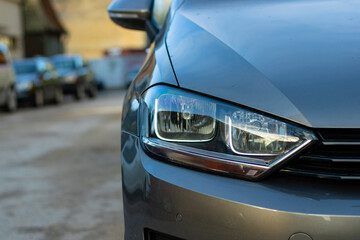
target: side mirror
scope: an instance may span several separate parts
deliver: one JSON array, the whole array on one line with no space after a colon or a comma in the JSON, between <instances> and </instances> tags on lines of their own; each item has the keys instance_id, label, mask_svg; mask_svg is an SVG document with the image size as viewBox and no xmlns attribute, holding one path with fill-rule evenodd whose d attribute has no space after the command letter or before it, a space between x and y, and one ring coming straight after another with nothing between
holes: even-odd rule
<instances>
[{"instance_id":1,"label":"side mirror","mask_svg":"<svg viewBox=\"0 0 360 240\"><path fill-rule=\"evenodd\" d=\"M142 31L148 30L146 25L149 25L151 21L151 14L152 0L114 0L108 8L108 12L111 19L117 24L125 28L133 29L138 30L144 30Z\"/></svg>"}]
</instances>

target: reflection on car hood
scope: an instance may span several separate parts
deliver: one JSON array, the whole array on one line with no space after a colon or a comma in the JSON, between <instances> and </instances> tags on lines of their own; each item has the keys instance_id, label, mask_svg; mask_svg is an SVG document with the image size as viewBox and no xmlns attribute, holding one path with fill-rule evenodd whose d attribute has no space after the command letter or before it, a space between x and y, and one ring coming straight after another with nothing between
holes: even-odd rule
<instances>
[{"instance_id":1,"label":"reflection on car hood","mask_svg":"<svg viewBox=\"0 0 360 240\"><path fill-rule=\"evenodd\" d=\"M35 82L38 78L38 74L34 73L29 73L31 74L17 74L16 77L16 82Z\"/></svg>"},{"instance_id":2,"label":"reflection on car hood","mask_svg":"<svg viewBox=\"0 0 360 240\"><path fill-rule=\"evenodd\" d=\"M329 127L360 128L360 109L358 105L360 101L360 2L355 0L339 1L320 0L308 1L285 1L245 0L241 1L195 0L187 0L176 14L171 24L167 39L169 52L180 86L234 102L297 122L304 125L321 128Z\"/></svg>"}]
</instances>

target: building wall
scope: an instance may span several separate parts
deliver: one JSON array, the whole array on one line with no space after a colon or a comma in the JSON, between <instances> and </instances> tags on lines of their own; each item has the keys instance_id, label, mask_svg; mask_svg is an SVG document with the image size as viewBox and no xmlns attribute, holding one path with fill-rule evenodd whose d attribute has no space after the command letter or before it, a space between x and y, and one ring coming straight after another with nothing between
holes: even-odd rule
<instances>
[{"instance_id":1,"label":"building wall","mask_svg":"<svg viewBox=\"0 0 360 240\"><path fill-rule=\"evenodd\" d=\"M41 55L49 57L58 54L63 53L63 38L65 31L58 19L57 14L53 8L52 4L52 0L26 0L24 6L25 48L25 53L26 57L32 57Z\"/></svg>"},{"instance_id":2,"label":"building wall","mask_svg":"<svg viewBox=\"0 0 360 240\"><path fill-rule=\"evenodd\" d=\"M65 51L68 53L79 53L83 55L87 58L95 58L101 56L105 50L112 48L134 48L137 49L146 47L146 36L143 32L127 30L115 25L109 18L107 14L107 8L111 1L112 0L54 0L56 9L69 34L65 42Z\"/></svg>"},{"instance_id":3,"label":"building wall","mask_svg":"<svg viewBox=\"0 0 360 240\"><path fill-rule=\"evenodd\" d=\"M0 41L5 44L9 46L12 55L14 59L23 57L23 41L22 18L22 13L21 8L20 1L14 0L0 0Z\"/></svg>"}]
</instances>

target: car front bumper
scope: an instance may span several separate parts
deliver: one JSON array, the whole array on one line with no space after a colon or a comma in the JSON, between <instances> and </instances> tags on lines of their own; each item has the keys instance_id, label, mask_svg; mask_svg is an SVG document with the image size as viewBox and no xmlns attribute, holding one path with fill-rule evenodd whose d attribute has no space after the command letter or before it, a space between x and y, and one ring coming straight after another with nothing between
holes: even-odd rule
<instances>
[{"instance_id":1,"label":"car front bumper","mask_svg":"<svg viewBox=\"0 0 360 240\"><path fill-rule=\"evenodd\" d=\"M26 90L17 90L17 97L18 101L22 102L25 101L29 101L33 99L34 97L34 90L32 89L28 89Z\"/></svg>"},{"instance_id":2,"label":"car front bumper","mask_svg":"<svg viewBox=\"0 0 360 240\"><path fill-rule=\"evenodd\" d=\"M62 87L64 94L75 94L76 92L77 84L76 82L74 83L64 83L63 82Z\"/></svg>"},{"instance_id":3,"label":"car front bumper","mask_svg":"<svg viewBox=\"0 0 360 240\"><path fill-rule=\"evenodd\" d=\"M287 240L304 240L308 239L321 240L348 240L358 239L360 235L360 194L357 182L342 182L281 175L276 175L260 182L251 182L207 173L184 168L154 159L146 154L143 150L138 137L122 131L122 164L123 192L126 240L137 240L144 239L144 230L149 229L183 239L205 240L214 239L222 240L231 239L262 240L266 239ZM306 233L310 238L298 233Z\"/></svg>"}]
</instances>

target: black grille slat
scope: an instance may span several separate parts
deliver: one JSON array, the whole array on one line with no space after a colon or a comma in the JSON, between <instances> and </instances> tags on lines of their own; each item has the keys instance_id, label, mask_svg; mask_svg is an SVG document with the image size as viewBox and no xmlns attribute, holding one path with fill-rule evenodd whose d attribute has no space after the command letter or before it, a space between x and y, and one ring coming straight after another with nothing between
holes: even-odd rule
<instances>
[{"instance_id":1,"label":"black grille slat","mask_svg":"<svg viewBox=\"0 0 360 240\"><path fill-rule=\"evenodd\" d=\"M348 175L360 173L360 166L359 162L348 163L336 162L328 162L324 161L322 162L309 160L305 158L303 158L298 161L293 163L291 166L292 169L298 169L311 171L318 172L328 173L339 174L343 174Z\"/></svg>"},{"instance_id":2,"label":"black grille slat","mask_svg":"<svg viewBox=\"0 0 360 240\"><path fill-rule=\"evenodd\" d=\"M314 148L310 150L301 157L295 161L290 163L284 170L286 172L324 177L346 179L360 179L360 129L329 129L331 130L322 129L319 130L319 134L322 138L320 143Z\"/></svg>"},{"instance_id":3,"label":"black grille slat","mask_svg":"<svg viewBox=\"0 0 360 240\"><path fill-rule=\"evenodd\" d=\"M322 163L326 162L331 163L329 162L336 163L360 163L360 158L348 158L337 156L323 156L311 155L307 155L300 158L303 160L308 161L322 162Z\"/></svg>"},{"instance_id":4,"label":"black grille slat","mask_svg":"<svg viewBox=\"0 0 360 240\"><path fill-rule=\"evenodd\" d=\"M325 156L329 157L330 156L335 157L354 158L360 157L360 146L346 145L348 146L341 145L335 146L337 145L326 146L328 145L319 145L314 149L310 151L307 155L314 155Z\"/></svg>"},{"instance_id":5,"label":"black grille slat","mask_svg":"<svg viewBox=\"0 0 360 240\"><path fill-rule=\"evenodd\" d=\"M360 129L318 129L317 131L324 140L343 140L341 141L348 140L360 140Z\"/></svg>"}]
</instances>

